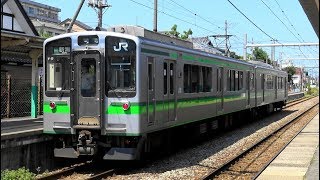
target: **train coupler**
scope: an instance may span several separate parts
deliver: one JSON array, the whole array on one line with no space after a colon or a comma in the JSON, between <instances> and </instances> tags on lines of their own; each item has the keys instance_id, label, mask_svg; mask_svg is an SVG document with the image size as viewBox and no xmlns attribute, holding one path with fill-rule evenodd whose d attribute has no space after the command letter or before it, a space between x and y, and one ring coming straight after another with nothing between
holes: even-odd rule
<instances>
[{"instance_id":1,"label":"train coupler","mask_svg":"<svg viewBox=\"0 0 320 180\"><path fill-rule=\"evenodd\" d=\"M86 130L83 130L79 132L77 148L79 155L92 155L96 154L97 150L97 145L92 140L91 132Z\"/></svg>"}]
</instances>

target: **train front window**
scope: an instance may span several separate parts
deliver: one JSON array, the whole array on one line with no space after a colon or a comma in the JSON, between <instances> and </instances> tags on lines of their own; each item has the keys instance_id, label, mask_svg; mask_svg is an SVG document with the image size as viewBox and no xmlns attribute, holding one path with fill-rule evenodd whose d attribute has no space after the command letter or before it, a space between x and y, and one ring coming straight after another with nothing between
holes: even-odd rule
<instances>
[{"instance_id":1,"label":"train front window","mask_svg":"<svg viewBox=\"0 0 320 180\"><path fill-rule=\"evenodd\" d=\"M136 45L134 41L127 39L116 37L106 37L106 56L107 60L106 73L106 78L107 82L106 91L108 97L116 97L121 96L130 97L134 97L136 93Z\"/></svg>"},{"instance_id":2,"label":"train front window","mask_svg":"<svg viewBox=\"0 0 320 180\"><path fill-rule=\"evenodd\" d=\"M45 87L47 92L62 91L71 89L70 88L70 74L69 76L70 68L70 56L71 42L70 38L64 38L66 39L62 39L50 42L45 46L45 73L46 85Z\"/></svg>"}]
</instances>

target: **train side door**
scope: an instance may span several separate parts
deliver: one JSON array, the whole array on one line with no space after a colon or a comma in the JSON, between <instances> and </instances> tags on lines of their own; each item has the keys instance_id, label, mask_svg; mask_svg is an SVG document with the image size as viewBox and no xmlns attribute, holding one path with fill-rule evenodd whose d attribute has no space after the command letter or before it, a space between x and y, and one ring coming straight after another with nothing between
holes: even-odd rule
<instances>
[{"instance_id":1,"label":"train side door","mask_svg":"<svg viewBox=\"0 0 320 180\"><path fill-rule=\"evenodd\" d=\"M224 106L223 108L224 101L223 97L224 87L223 89L224 85L223 78L224 80L223 73L224 75L223 71L224 71L223 67L218 67L217 72L217 114L222 113Z\"/></svg>"},{"instance_id":2,"label":"train side door","mask_svg":"<svg viewBox=\"0 0 320 180\"><path fill-rule=\"evenodd\" d=\"M100 70L100 53L97 51L87 51L83 52L78 52L74 54L74 58L72 64L72 92L71 98L72 104L71 109L74 122L74 128L84 128L99 129L101 126L101 115L102 107L101 99Z\"/></svg>"},{"instance_id":3,"label":"train side door","mask_svg":"<svg viewBox=\"0 0 320 180\"><path fill-rule=\"evenodd\" d=\"M156 104L155 97L155 71L154 67L155 67L154 63L154 58L152 57L148 57L147 59L148 67L147 74L148 72L147 83L148 90L147 101L147 108L148 120L148 124L153 124L155 119L155 114L156 110L155 108Z\"/></svg>"},{"instance_id":4,"label":"train side door","mask_svg":"<svg viewBox=\"0 0 320 180\"><path fill-rule=\"evenodd\" d=\"M164 104L164 111L166 115L165 116L166 121L172 121L176 120L176 110L177 106L176 89L176 65L175 61L169 60L164 60L163 69L163 84Z\"/></svg>"}]
</instances>

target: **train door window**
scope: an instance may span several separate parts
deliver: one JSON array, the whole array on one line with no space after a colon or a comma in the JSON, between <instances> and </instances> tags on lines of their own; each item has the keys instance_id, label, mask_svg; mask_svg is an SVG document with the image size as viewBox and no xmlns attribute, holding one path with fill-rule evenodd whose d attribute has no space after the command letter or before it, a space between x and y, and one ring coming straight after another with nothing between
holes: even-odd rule
<instances>
[{"instance_id":1,"label":"train door window","mask_svg":"<svg viewBox=\"0 0 320 180\"><path fill-rule=\"evenodd\" d=\"M238 71L235 71L235 78L234 82L235 86L234 84L234 90L237 91L239 90L239 75Z\"/></svg>"},{"instance_id":2,"label":"train door window","mask_svg":"<svg viewBox=\"0 0 320 180\"><path fill-rule=\"evenodd\" d=\"M254 77L254 73L251 73L250 80L250 90L254 90L254 82L255 84Z\"/></svg>"},{"instance_id":3,"label":"train door window","mask_svg":"<svg viewBox=\"0 0 320 180\"><path fill-rule=\"evenodd\" d=\"M170 63L170 68L169 66L170 70L170 77L169 81L170 85L170 94L174 94L174 64L172 63Z\"/></svg>"},{"instance_id":4,"label":"train door window","mask_svg":"<svg viewBox=\"0 0 320 180\"><path fill-rule=\"evenodd\" d=\"M217 92L220 92L220 83L221 77L220 73L221 69L219 67L216 72L217 72L216 78L217 76L216 83L217 81L216 88Z\"/></svg>"},{"instance_id":5,"label":"train door window","mask_svg":"<svg viewBox=\"0 0 320 180\"><path fill-rule=\"evenodd\" d=\"M233 91L235 90L235 72L233 69L231 72L231 84L230 82L231 86L232 87L230 87L232 92Z\"/></svg>"},{"instance_id":6,"label":"train door window","mask_svg":"<svg viewBox=\"0 0 320 180\"><path fill-rule=\"evenodd\" d=\"M202 67L202 78L203 84L202 82L203 88L203 92L209 92L211 91L212 81L212 68L208 67Z\"/></svg>"},{"instance_id":7,"label":"train door window","mask_svg":"<svg viewBox=\"0 0 320 180\"><path fill-rule=\"evenodd\" d=\"M96 60L91 58L86 58L81 60L81 95L84 97L94 97L96 93L96 77L95 79L96 73Z\"/></svg>"},{"instance_id":8,"label":"train door window","mask_svg":"<svg viewBox=\"0 0 320 180\"><path fill-rule=\"evenodd\" d=\"M263 91L264 87L265 75L263 73L261 76L261 88Z\"/></svg>"},{"instance_id":9,"label":"train door window","mask_svg":"<svg viewBox=\"0 0 320 180\"><path fill-rule=\"evenodd\" d=\"M243 72L241 71L239 71L239 90L242 90L243 88Z\"/></svg>"},{"instance_id":10,"label":"train door window","mask_svg":"<svg viewBox=\"0 0 320 180\"><path fill-rule=\"evenodd\" d=\"M153 73L153 66L152 62L154 58L150 57L148 57L148 88L149 90L153 90L154 86L153 88L153 79L154 81L153 76L154 78Z\"/></svg>"},{"instance_id":11,"label":"train door window","mask_svg":"<svg viewBox=\"0 0 320 180\"><path fill-rule=\"evenodd\" d=\"M168 91L167 82L167 74L168 76L167 68L167 64L168 63L164 62L163 69L163 83L164 91L163 91L165 96L166 94L167 96Z\"/></svg>"},{"instance_id":12,"label":"train door window","mask_svg":"<svg viewBox=\"0 0 320 180\"><path fill-rule=\"evenodd\" d=\"M184 81L183 79L184 83L184 93L190 93L191 91L191 65L187 64L185 64L184 67Z\"/></svg>"}]
</instances>

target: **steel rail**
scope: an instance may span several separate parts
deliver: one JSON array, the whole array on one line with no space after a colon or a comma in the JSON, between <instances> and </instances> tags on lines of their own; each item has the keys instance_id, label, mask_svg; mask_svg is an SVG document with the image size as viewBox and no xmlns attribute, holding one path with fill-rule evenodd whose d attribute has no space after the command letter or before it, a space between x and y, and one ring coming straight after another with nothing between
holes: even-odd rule
<instances>
[{"instance_id":1,"label":"steel rail","mask_svg":"<svg viewBox=\"0 0 320 180\"><path fill-rule=\"evenodd\" d=\"M234 157L225 163L213 170L208 174L201 178L203 180L207 180L211 179L218 174L229 167L235 162L243 157L255 148L257 147L270 138L276 133L280 131L286 127L290 124L296 121L296 120L304 115L319 104L319 103L320 102L316 103L311 107L300 114L298 116L287 122L281 127L280 127L271 133L267 136L257 142L245 150L235 157Z\"/></svg>"}]
</instances>

